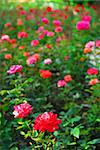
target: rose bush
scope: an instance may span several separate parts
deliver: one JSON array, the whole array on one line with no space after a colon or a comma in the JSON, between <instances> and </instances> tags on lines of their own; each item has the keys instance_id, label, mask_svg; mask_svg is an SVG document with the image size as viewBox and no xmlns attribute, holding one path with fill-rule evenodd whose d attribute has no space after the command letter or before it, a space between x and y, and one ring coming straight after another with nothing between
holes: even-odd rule
<instances>
[{"instance_id":1,"label":"rose bush","mask_svg":"<svg viewBox=\"0 0 100 150\"><path fill-rule=\"evenodd\" d=\"M99 116L100 112L99 108L100 96L100 73L99 75L100 67L100 47L99 30L98 17L96 13L95 6L87 4L83 5L77 4L70 4L66 3L59 5L55 5L55 2L52 7L40 4L40 7L33 7L27 4L25 5L17 5L10 9L3 9L0 13L1 23L0 27L1 31L0 36L0 110L0 125L1 129L0 136L0 149L3 150L31 150L36 149L43 150L61 150L66 149L70 150L75 149L85 150L100 149L99 144L100 144L99 133L99 126L100 120Z\"/></svg>"}]
</instances>

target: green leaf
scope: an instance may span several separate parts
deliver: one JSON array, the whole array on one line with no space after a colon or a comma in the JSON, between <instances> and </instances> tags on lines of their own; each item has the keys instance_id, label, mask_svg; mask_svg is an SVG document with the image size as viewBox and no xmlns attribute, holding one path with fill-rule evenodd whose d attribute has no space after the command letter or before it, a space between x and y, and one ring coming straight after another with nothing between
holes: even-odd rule
<instances>
[{"instance_id":1,"label":"green leaf","mask_svg":"<svg viewBox=\"0 0 100 150\"><path fill-rule=\"evenodd\" d=\"M1 97L2 96L7 93L7 90L3 90L1 91L0 92Z\"/></svg>"},{"instance_id":2,"label":"green leaf","mask_svg":"<svg viewBox=\"0 0 100 150\"><path fill-rule=\"evenodd\" d=\"M91 145L95 144L100 143L100 138L96 139L93 140L88 142L87 144L91 144Z\"/></svg>"},{"instance_id":3,"label":"green leaf","mask_svg":"<svg viewBox=\"0 0 100 150\"><path fill-rule=\"evenodd\" d=\"M67 127L65 126L69 125L70 122L65 122L67 123L63 124L63 127Z\"/></svg>"},{"instance_id":4,"label":"green leaf","mask_svg":"<svg viewBox=\"0 0 100 150\"><path fill-rule=\"evenodd\" d=\"M37 137L38 136L38 132L34 130L33 129L33 133L34 137Z\"/></svg>"},{"instance_id":5,"label":"green leaf","mask_svg":"<svg viewBox=\"0 0 100 150\"><path fill-rule=\"evenodd\" d=\"M22 126L20 126L15 129L18 130L24 127Z\"/></svg>"},{"instance_id":6,"label":"green leaf","mask_svg":"<svg viewBox=\"0 0 100 150\"><path fill-rule=\"evenodd\" d=\"M100 119L99 118L95 120L98 122L100 122Z\"/></svg>"},{"instance_id":7,"label":"green leaf","mask_svg":"<svg viewBox=\"0 0 100 150\"><path fill-rule=\"evenodd\" d=\"M72 135L77 138L79 138L80 131L78 127L76 127L71 130L71 135Z\"/></svg>"},{"instance_id":8,"label":"green leaf","mask_svg":"<svg viewBox=\"0 0 100 150\"><path fill-rule=\"evenodd\" d=\"M58 131L55 131L54 134L54 136L58 136L59 132L58 134Z\"/></svg>"},{"instance_id":9,"label":"green leaf","mask_svg":"<svg viewBox=\"0 0 100 150\"><path fill-rule=\"evenodd\" d=\"M25 135L25 132L21 131L20 133L21 135Z\"/></svg>"},{"instance_id":10,"label":"green leaf","mask_svg":"<svg viewBox=\"0 0 100 150\"><path fill-rule=\"evenodd\" d=\"M82 118L79 116L74 117L76 118L72 118L70 122L72 123L77 122Z\"/></svg>"},{"instance_id":11,"label":"green leaf","mask_svg":"<svg viewBox=\"0 0 100 150\"><path fill-rule=\"evenodd\" d=\"M9 150L18 150L18 148L17 147L13 147Z\"/></svg>"},{"instance_id":12,"label":"green leaf","mask_svg":"<svg viewBox=\"0 0 100 150\"><path fill-rule=\"evenodd\" d=\"M18 124L22 125L24 123L22 122L18 122Z\"/></svg>"},{"instance_id":13,"label":"green leaf","mask_svg":"<svg viewBox=\"0 0 100 150\"><path fill-rule=\"evenodd\" d=\"M30 78L26 81L31 82L33 81L33 78Z\"/></svg>"},{"instance_id":14,"label":"green leaf","mask_svg":"<svg viewBox=\"0 0 100 150\"><path fill-rule=\"evenodd\" d=\"M76 142L70 142L72 143L68 142L67 145L76 145Z\"/></svg>"}]
</instances>

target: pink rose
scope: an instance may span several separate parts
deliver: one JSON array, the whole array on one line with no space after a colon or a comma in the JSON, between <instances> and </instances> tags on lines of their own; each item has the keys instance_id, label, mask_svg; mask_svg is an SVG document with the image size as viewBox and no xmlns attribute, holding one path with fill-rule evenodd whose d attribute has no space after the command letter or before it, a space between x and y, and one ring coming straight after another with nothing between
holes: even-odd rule
<instances>
[{"instance_id":1,"label":"pink rose","mask_svg":"<svg viewBox=\"0 0 100 150\"><path fill-rule=\"evenodd\" d=\"M23 10L21 11L20 12L21 15L26 15L27 13L27 12Z\"/></svg>"},{"instance_id":2,"label":"pink rose","mask_svg":"<svg viewBox=\"0 0 100 150\"><path fill-rule=\"evenodd\" d=\"M96 47L100 47L100 40L96 40Z\"/></svg>"},{"instance_id":3,"label":"pink rose","mask_svg":"<svg viewBox=\"0 0 100 150\"><path fill-rule=\"evenodd\" d=\"M48 31L49 30L43 30L43 34L47 35Z\"/></svg>"},{"instance_id":4,"label":"pink rose","mask_svg":"<svg viewBox=\"0 0 100 150\"><path fill-rule=\"evenodd\" d=\"M31 42L31 46L36 46L40 43L39 42L36 38L36 40L32 40Z\"/></svg>"},{"instance_id":5,"label":"pink rose","mask_svg":"<svg viewBox=\"0 0 100 150\"><path fill-rule=\"evenodd\" d=\"M2 35L1 38L1 40L6 41L10 41L10 37L7 35Z\"/></svg>"},{"instance_id":6,"label":"pink rose","mask_svg":"<svg viewBox=\"0 0 100 150\"><path fill-rule=\"evenodd\" d=\"M9 74L14 74L18 72L21 72L23 67L22 65L14 65L10 67L10 69L6 72Z\"/></svg>"},{"instance_id":7,"label":"pink rose","mask_svg":"<svg viewBox=\"0 0 100 150\"><path fill-rule=\"evenodd\" d=\"M56 40L57 43L58 41L58 43L63 39L59 36Z\"/></svg>"},{"instance_id":8,"label":"pink rose","mask_svg":"<svg viewBox=\"0 0 100 150\"><path fill-rule=\"evenodd\" d=\"M40 33L39 36L39 40L43 39L44 38L44 34L42 33Z\"/></svg>"},{"instance_id":9,"label":"pink rose","mask_svg":"<svg viewBox=\"0 0 100 150\"><path fill-rule=\"evenodd\" d=\"M48 58L44 60L44 64L51 64L52 62L53 61L49 58Z\"/></svg>"},{"instance_id":10,"label":"pink rose","mask_svg":"<svg viewBox=\"0 0 100 150\"><path fill-rule=\"evenodd\" d=\"M44 27L42 26L40 26L37 31L37 33L38 33L44 30Z\"/></svg>"},{"instance_id":11,"label":"pink rose","mask_svg":"<svg viewBox=\"0 0 100 150\"><path fill-rule=\"evenodd\" d=\"M47 34L48 37L54 36L54 32L50 31L48 31Z\"/></svg>"},{"instance_id":12,"label":"pink rose","mask_svg":"<svg viewBox=\"0 0 100 150\"><path fill-rule=\"evenodd\" d=\"M48 22L50 21L46 18L42 18L42 22L46 24L50 23Z\"/></svg>"},{"instance_id":13,"label":"pink rose","mask_svg":"<svg viewBox=\"0 0 100 150\"><path fill-rule=\"evenodd\" d=\"M59 26L55 28L55 32L62 32L62 28L63 27Z\"/></svg>"},{"instance_id":14,"label":"pink rose","mask_svg":"<svg viewBox=\"0 0 100 150\"><path fill-rule=\"evenodd\" d=\"M27 38L28 36L29 35L25 32L18 32L18 35L17 35L19 39L22 38Z\"/></svg>"},{"instance_id":15,"label":"pink rose","mask_svg":"<svg viewBox=\"0 0 100 150\"><path fill-rule=\"evenodd\" d=\"M89 48L90 49L94 47L95 46L95 42L93 41L89 41L85 46L85 48Z\"/></svg>"},{"instance_id":16,"label":"pink rose","mask_svg":"<svg viewBox=\"0 0 100 150\"><path fill-rule=\"evenodd\" d=\"M88 30L90 27L90 23L87 21L79 21L76 25L76 29L79 30Z\"/></svg>"},{"instance_id":17,"label":"pink rose","mask_svg":"<svg viewBox=\"0 0 100 150\"><path fill-rule=\"evenodd\" d=\"M61 24L62 23L58 20L54 20L53 23L55 26L60 26Z\"/></svg>"},{"instance_id":18,"label":"pink rose","mask_svg":"<svg viewBox=\"0 0 100 150\"><path fill-rule=\"evenodd\" d=\"M63 80L59 80L57 84L58 87L64 87L66 84L67 83Z\"/></svg>"},{"instance_id":19,"label":"pink rose","mask_svg":"<svg viewBox=\"0 0 100 150\"><path fill-rule=\"evenodd\" d=\"M34 57L30 56L27 60L26 62L28 66L29 65L33 64L37 62L37 59Z\"/></svg>"},{"instance_id":20,"label":"pink rose","mask_svg":"<svg viewBox=\"0 0 100 150\"><path fill-rule=\"evenodd\" d=\"M89 16L86 15L82 17L83 22L84 21L86 21L90 22L92 18L93 17Z\"/></svg>"}]
</instances>

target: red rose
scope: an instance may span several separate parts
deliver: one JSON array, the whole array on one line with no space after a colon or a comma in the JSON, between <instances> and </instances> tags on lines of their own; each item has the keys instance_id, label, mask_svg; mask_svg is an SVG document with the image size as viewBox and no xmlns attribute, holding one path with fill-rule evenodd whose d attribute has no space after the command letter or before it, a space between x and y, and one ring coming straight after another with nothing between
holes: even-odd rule
<instances>
[{"instance_id":1,"label":"red rose","mask_svg":"<svg viewBox=\"0 0 100 150\"><path fill-rule=\"evenodd\" d=\"M92 75L97 75L98 74L98 70L95 68L90 68L87 70L87 74Z\"/></svg>"},{"instance_id":2,"label":"red rose","mask_svg":"<svg viewBox=\"0 0 100 150\"><path fill-rule=\"evenodd\" d=\"M17 35L19 39L22 38L27 38L28 36L29 35L25 32L18 32L18 35Z\"/></svg>"},{"instance_id":3,"label":"red rose","mask_svg":"<svg viewBox=\"0 0 100 150\"><path fill-rule=\"evenodd\" d=\"M47 12L52 12L52 9L49 5L46 9Z\"/></svg>"},{"instance_id":4,"label":"red rose","mask_svg":"<svg viewBox=\"0 0 100 150\"><path fill-rule=\"evenodd\" d=\"M63 27L59 26L55 28L55 32L62 32L62 28Z\"/></svg>"},{"instance_id":5,"label":"red rose","mask_svg":"<svg viewBox=\"0 0 100 150\"><path fill-rule=\"evenodd\" d=\"M23 103L15 106L14 105L14 110L13 114L16 115L13 117L18 118L23 118L30 114L32 110L31 104L30 106L28 103Z\"/></svg>"},{"instance_id":6,"label":"red rose","mask_svg":"<svg viewBox=\"0 0 100 150\"><path fill-rule=\"evenodd\" d=\"M11 59L12 57L12 55L10 54L5 54L4 58L7 59Z\"/></svg>"},{"instance_id":7,"label":"red rose","mask_svg":"<svg viewBox=\"0 0 100 150\"><path fill-rule=\"evenodd\" d=\"M64 76L65 83L66 82L68 82L72 80L72 79L71 75L68 75Z\"/></svg>"},{"instance_id":8,"label":"red rose","mask_svg":"<svg viewBox=\"0 0 100 150\"><path fill-rule=\"evenodd\" d=\"M30 53L29 52L25 52L24 51L23 56L28 57L30 56Z\"/></svg>"},{"instance_id":9,"label":"red rose","mask_svg":"<svg viewBox=\"0 0 100 150\"><path fill-rule=\"evenodd\" d=\"M48 70L40 70L40 76L43 78L50 78L52 75L52 73Z\"/></svg>"},{"instance_id":10,"label":"red rose","mask_svg":"<svg viewBox=\"0 0 100 150\"><path fill-rule=\"evenodd\" d=\"M55 114L52 112L46 112L44 113L39 115L35 120L33 128L34 130L38 130L44 132L46 131L53 132L57 130L58 130L58 126L61 122L62 121L57 118L57 114Z\"/></svg>"},{"instance_id":11,"label":"red rose","mask_svg":"<svg viewBox=\"0 0 100 150\"><path fill-rule=\"evenodd\" d=\"M33 57L38 61L40 59L40 55L36 53L31 56Z\"/></svg>"},{"instance_id":12,"label":"red rose","mask_svg":"<svg viewBox=\"0 0 100 150\"><path fill-rule=\"evenodd\" d=\"M40 43L39 42L36 38L36 40L32 40L31 42L31 46L36 46Z\"/></svg>"}]
</instances>

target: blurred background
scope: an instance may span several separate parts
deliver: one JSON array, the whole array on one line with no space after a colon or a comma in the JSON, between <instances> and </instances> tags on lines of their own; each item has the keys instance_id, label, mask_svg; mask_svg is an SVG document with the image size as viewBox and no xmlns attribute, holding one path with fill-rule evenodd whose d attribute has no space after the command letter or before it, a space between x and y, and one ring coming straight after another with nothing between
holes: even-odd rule
<instances>
[{"instance_id":1,"label":"blurred background","mask_svg":"<svg viewBox=\"0 0 100 150\"><path fill-rule=\"evenodd\" d=\"M100 15L100 0L0 0L0 8L1 6L3 10L3 7L5 10L8 6L8 9L11 9L15 6L21 4L24 6L30 7L34 7L37 6L41 8L39 9L43 8L40 6L50 6L56 8L60 8L66 5L71 5L80 4L84 4L84 5L88 3L89 4L96 5L96 10L98 15Z\"/></svg>"},{"instance_id":2,"label":"blurred background","mask_svg":"<svg viewBox=\"0 0 100 150\"><path fill-rule=\"evenodd\" d=\"M96 3L94 4L100 3L100 1L98 0L0 0L0 2L4 3L9 2L21 2L19 3L28 2L67 2L74 3L72 2L77 3L86 3L87 2L92 3Z\"/></svg>"}]
</instances>

